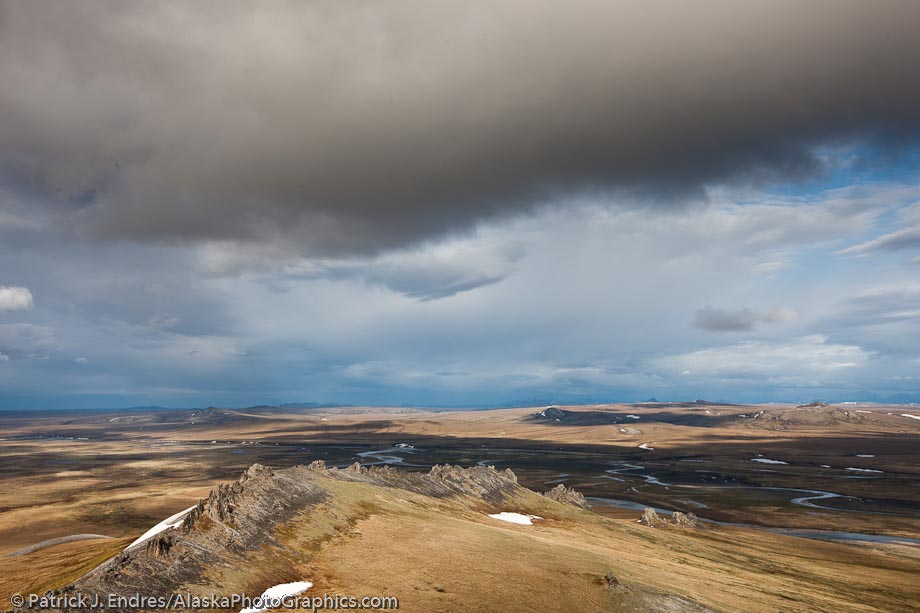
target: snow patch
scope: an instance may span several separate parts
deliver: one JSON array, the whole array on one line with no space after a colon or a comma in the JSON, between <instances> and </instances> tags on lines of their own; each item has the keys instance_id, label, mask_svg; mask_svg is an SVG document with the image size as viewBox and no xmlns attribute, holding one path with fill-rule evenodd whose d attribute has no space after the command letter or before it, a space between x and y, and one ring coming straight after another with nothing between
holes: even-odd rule
<instances>
[{"instance_id":1,"label":"snow patch","mask_svg":"<svg viewBox=\"0 0 920 613\"><path fill-rule=\"evenodd\" d=\"M197 506L197 504L173 515L157 524L151 528L129 545L126 549L129 549L164 531L168 529L176 528L182 525L185 515Z\"/></svg>"},{"instance_id":2,"label":"snow patch","mask_svg":"<svg viewBox=\"0 0 920 613\"><path fill-rule=\"evenodd\" d=\"M261 596L253 601L253 607L241 609L240 613L259 613L271 608L280 608L284 606L283 599L302 594L314 585L310 582L304 581L281 584L270 587L263 592Z\"/></svg>"},{"instance_id":3,"label":"snow patch","mask_svg":"<svg viewBox=\"0 0 920 613\"><path fill-rule=\"evenodd\" d=\"M869 473L884 473L881 470L867 469L851 467L847 467L849 468L845 468L845 470L849 471Z\"/></svg>"},{"instance_id":4,"label":"snow patch","mask_svg":"<svg viewBox=\"0 0 920 613\"><path fill-rule=\"evenodd\" d=\"M527 515L514 512L502 512L495 514L489 514L489 517L511 523L522 525L533 525L532 520L539 520L543 517L532 515Z\"/></svg>"},{"instance_id":5,"label":"snow patch","mask_svg":"<svg viewBox=\"0 0 920 613\"><path fill-rule=\"evenodd\" d=\"M652 446L651 448L650 443L643 443L637 446L642 449L651 451L655 449Z\"/></svg>"},{"instance_id":6,"label":"snow patch","mask_svg":"<svg viewBox=\"0 0 920 613\"><path fill-rule=\"evenodd\" d=\"M640 416L632 414L629 414L625 417L632 419L637 420L641 419Z\"/></svg>"},{"instance_id":7,"label":"snow patch","mask_svg":"<svg viewBox=\"0 0 920 613\"><path fill-rule=\"evenodd\" d=\"M873 458L876 456L872 454L856 454L855 458L856 457L865 458Z\"/></svg>"},{"instance_id":8,"label":"snow patch","mask_svg":"<svg viewBox=\"0 0 920 613\"><path fill-rule=\"evenodd\" d=\"M755 458L750 461L766 464L776 464L785 465L789 463L783 461L775 460L764 458Z\"/></svg>"},{"instance_id":9,"label":"snow patch","mask_svg":"<svg viewBox=\"0 0 920 613\"><path fill-rule=\"evenodd\" d=\"M905 417L913 419L920 420L920 415L906 414L901 414L902 417Z\"/></svg>"}]
</instances>

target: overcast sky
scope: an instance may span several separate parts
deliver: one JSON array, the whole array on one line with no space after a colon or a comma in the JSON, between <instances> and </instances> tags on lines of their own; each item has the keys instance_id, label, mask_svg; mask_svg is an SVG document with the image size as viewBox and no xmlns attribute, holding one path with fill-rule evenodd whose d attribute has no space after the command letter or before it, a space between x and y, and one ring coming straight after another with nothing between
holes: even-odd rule
<instances>
[{"instance_id":1,"label":"overcast sky","mask_svg":"<svg viewBox=\"0 0 920 613\"><path fill-rule=\"evenodd\" d=\"M578 401L706 398L739 401L847 400L903 394L920 400L920 41L920 4L911 1L635 2L500 0L476 7L456 2L135 2L0 2L0 409L223 405L310 401L387 404L487 405L528 398Z\"/></svg>"}]
</instances>

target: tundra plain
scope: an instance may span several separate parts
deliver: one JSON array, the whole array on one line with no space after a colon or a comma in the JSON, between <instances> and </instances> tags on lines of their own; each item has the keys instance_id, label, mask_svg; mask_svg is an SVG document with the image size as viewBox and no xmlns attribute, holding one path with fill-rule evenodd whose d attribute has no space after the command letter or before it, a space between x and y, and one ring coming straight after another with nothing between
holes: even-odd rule
<instances>
[{"instance_id":1,"label":"tundra plain","mask_svg":"<svg viewBox=\"0 0 920 613\"><path fill-rule=\"evenodd\" d=\"M278 469L319 461L342 470L354 463L422 473L439 464L512 469L520 486L541 493L563 483L586 496L592 511L565 507L540 497L518 496L516 507L478 500L433 501L383 488L319 479L340 503L321 539L312 542L304 577L242 574L230 583L255 595L274 583L304 579L325 592L395 595L402 610L570 610L578 602L583 610L648 610L671 605L677 610L772 611L887 611L920 609L920 410L910 406L858 405L742 406L698 402L450 411L371 407L97 411L0 415L0 596L61 588L113 556L156 523L197 502L256 463ZM644 507L695 513L703 519L703 528L651 528L635 523ZM487 518L501 512L529 513L544 518L524 527ZM611 590L603 579L610 572L628 591ZM662 594L678 601L654 601ZM311 526L324 525L314 514Z\"/></svg>"}]
</instances>

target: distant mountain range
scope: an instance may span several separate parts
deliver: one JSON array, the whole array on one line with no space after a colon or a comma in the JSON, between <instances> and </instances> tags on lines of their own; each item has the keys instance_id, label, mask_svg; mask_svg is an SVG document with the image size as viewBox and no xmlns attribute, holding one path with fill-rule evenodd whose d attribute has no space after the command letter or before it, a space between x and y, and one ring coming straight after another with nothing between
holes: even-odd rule
<instances>
[{"instance_id":1,"label":"distant mountain range","mask_svg":"<svg viewBox=\"0 0 920 613\"><path fill-rule=\"evenodd\" d=\"M433 411L458 410L482 410L498 408L513 408L544 407L557 405L568 406L638 402L631 399L544 397L529 397L499 403L453 404L413 404L407 403L399 405L408 408L425 409ZM920 404L920 393L899 393L885 396L867 391L861 391L845 397L814 398L806 400L773 401L772 404L804 404L810 402L824 402L835 404L850 402L860 402L903 405ZM346 408L358 406L395 406L391 404L355 404L331 402L289 402L278 404L262 404L243 407L225 406L220 408L250 411L287 410L302 410L336 408ZM144 405L142 406L97 408L87 409L72 409L42 410L43 413L111 411L133 412L189 411L200 410L204 407L166 407L158 405ZM711 401L698 399L694 401L668 399L660 400L653 397L644 402L649 403L671 403L727 405L740 403L732 400L719 400ZM759 404L757 401L739 404ZM16 410L3 410L3 412L20 412Z\"/></svg>"}]
</instances>

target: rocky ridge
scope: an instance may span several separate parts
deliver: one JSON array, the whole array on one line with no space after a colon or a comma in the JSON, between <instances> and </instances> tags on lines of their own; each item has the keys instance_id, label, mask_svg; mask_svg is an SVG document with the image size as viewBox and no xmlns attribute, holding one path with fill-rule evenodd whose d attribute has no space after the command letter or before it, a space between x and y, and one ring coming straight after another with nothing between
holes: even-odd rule
<instances>
[{"instance_id":1,"label":"rocky ridge","mask_svg":"<svg viewBox=\"0 0 920 613\"><path fill-rule=\"evenodd\" d=\"M222 584L221 574L214 569L251 566L254 553L272 550L279 576L293 573L294 562L286 571L286 560L295 561L303 557L303 552L288 545L279 535L287 524L297 516L316 511L333 495L324 484L325 479L405 490L433 498L470 497L491 505L498 505L528 490L519 485L513 471L478 466L467 468L445 465L434 466L427 474L402 471L386 466L369 468L356 463L344 469L329 468L320 460L309 465L280 470L254 464L233 483L221 484L186 513L181 522L127 548L73 583L51 593L60 596L74 593L129 596L138 592L149 594L168 594L187 589L195 593L195 586L211 589L236 587ZM569 491L566 496L577 503L579 494Z\"/></svg>"}]
</instances>

